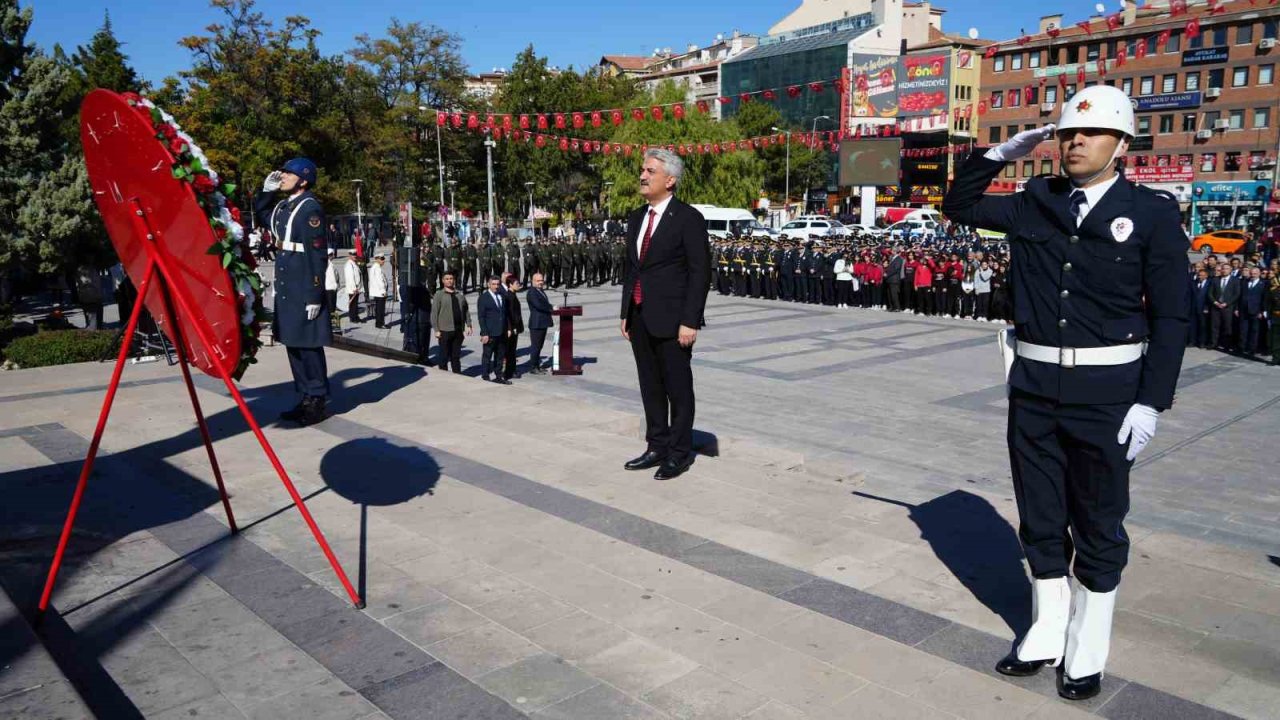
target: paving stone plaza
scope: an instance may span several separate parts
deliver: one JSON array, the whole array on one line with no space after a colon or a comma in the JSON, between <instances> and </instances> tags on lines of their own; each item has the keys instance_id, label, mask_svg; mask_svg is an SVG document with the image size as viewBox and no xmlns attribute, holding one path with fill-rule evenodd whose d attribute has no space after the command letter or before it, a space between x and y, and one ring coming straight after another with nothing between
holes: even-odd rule
<instances>
[{"instance_id":1,"label":"paving stone plaza","mask_svg":"<svg viewBox=\"0 0 1280 720\"><path fill-rule=\"evenodd\" d=\"M993 324L712 296L694 358L699 457L690 473L665 483L620 467L643 448L641 410L630 349L618 334L618 289L601 287L569 298L586 309L576 328L583 377L523 377L510 387L337 349L328 352L335 416L309 429L270 422L266 432L368 606L354 609L219 380L196 379L241 533L231 536L177 368L162 362L128 366L50 613L36 631L29 622L111 371L110 363L0 373L0 718L496 718L813 720L831 718L1275 718L1280 707L1280 505L1274 437L1280 422L1280 372L1261 363L1193 349L1186 356L1177 399L1133 473L1132 556L1120 592L1104 694L1081 705L1058 700L1051 673L1023 680L995 675L993 666L1030 622L1030 587L1018 542L1005 439L1005 398ZM295 402L283 347L266 347L242 388L264 424ZM376 332L368 323L350 337L399 348L398 327ZM468 339L463 368L479 365L479 341Z\"/></svg>"}]
</instances>

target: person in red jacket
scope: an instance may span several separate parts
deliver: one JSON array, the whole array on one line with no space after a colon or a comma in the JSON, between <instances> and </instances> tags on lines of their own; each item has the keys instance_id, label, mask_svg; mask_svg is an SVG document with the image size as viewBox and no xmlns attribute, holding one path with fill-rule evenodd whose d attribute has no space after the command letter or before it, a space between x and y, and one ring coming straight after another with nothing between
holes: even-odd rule
<instances>
[{"instance_id":1,"label":"person in red jacket","mask_svg":"<svg viewBox=\"0 0 1280 720\"><path fill-rule=\"evenodd\" d=\"M933 310L933 270L929 262L920 262L917 266L914 276L915 312L920 315L931 315Z\"/></svg>"},{"instance_id":2,"label":"person in red jacket","mask_svg":"<svg viewBox=\"0 0 1280 720\"><path fill-rule=\"evenodd\" d=\"M868 292L866 266L867 265L865 253L860 253L857 258L854 264L854 275L856 279L855 285L857 289L853 292L852 305L855 307L862 307L864 294Z\"/></svg>"},{"instance_id":3,"label":"person in red jacket","mask_svg":"<svg viewBox=\"0 0 1280 720\"><path fill-rule=\"evenodd\" d=\"M866 307L882 308L883 302L882 292L883 278L883 266L878 262L872 261L867 263L868 281L870 287L870 291L867 299L868 303Z\"/></svg>"}]
</instances>

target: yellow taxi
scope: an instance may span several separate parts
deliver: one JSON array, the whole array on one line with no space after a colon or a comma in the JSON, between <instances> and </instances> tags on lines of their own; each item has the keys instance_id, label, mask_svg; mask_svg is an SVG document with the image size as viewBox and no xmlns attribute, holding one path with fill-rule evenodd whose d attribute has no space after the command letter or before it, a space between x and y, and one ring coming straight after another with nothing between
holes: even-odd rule
<instances>
[{"instance_id":1,"label":"yellow taxi","mask_svg":"<svg viewBox=\"0 0 1280 720\"><path fill-rule=\"evenodd\" d=\"M1241 253L1246 242L1251 238L1251 234L1243 231L1235 230L1219 230L1197 235L1192 242L1192 248L1203 253L1230 254Z\"/></svg>"}]
</instances>

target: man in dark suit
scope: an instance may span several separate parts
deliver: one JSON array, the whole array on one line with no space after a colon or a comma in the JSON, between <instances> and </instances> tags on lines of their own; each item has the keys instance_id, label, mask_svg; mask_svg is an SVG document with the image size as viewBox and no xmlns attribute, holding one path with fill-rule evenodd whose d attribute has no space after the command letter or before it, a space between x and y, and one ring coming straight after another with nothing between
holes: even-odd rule
<instances>
[{"instance_id":1,"label":"man in dark suit","mask_svg":"<svg viewBox=\"0 0 1280 720\"><path fill-rule=\"evenodd\" d=\"M1209 346L1226 350L1231 350L1232 331L1236 308L1240 297L1240 283L1231 274L1231 266L1221 263L1218 267L1218 276L1214 278L1209 287L1208 298L1210 305L1210 325Z\"/></svg>"},{"instance_id":2,"label":"man in dark suit","mask_svg":"<svg viewBox=\"0 0 1280 720\"><path fill-rule=\"evenodd\" d=\"M1201 348L1206 346L1209 334L1210 306L1208 296L1211 283L1208 275L1208 271L1202 268L1196 272L1191 291L1191 312L1189 337L1192 343Z\"/></svg>"},{"instance_id":3,"label":"man in dark suit","mask_svg":"<svg viewBox=\"0 0 1280 720\"><path fill-rule=\"evenodd\" d=\"M516 366L516 358L518 346L518 335L523 332L525 328L522 315L521 305L517 294L521 289L519 281L511 272L504 274L504 293L503 297L508 316L510 334L505 345L502 377L507 380L518 377Z\"/></svg>"},{"instance_id":4,"label":"man in dark suit","mask_svg":"<svg viewBox=\"0 0 1280 720\"><path fill-rule=\"evenodd\" d=\"M648 203L630 214L627 228L628 252L621 304L621 333L632 345L646 418L647 451L624 465L629 471L659 467L654 479L667 480L683 474L693 463L692 436L695 404L690 358L703 317L710 279L710 249L705 221L700 212L672 196L684 170L680 156L661 147L646 150L639 179L640 193Z\"/></svg>"},{"instance_id":5,"label":"man in dark suit","mask_svg":"<svg viewBox=\"0 0 1280 720\"><path fill-rule=\"evenodd\" d=\"M1240 326L1240 352L1252 355L1258 352L1260 332L1264 322L1264 310L1265 284L1262 280L1260 270L1257 266L1247 269L1248 278L1242 281L1238 311Z\"/></svg>"},{"instance_id":6,"label":"man in dark suit","mask_svg":"<svg viewBox=\"0 0 1280 720\"><path fill-rule=\"evenodd\" d=\"M491 371L495 371L491 381L500 384L509 385L510 381L503 378L501 365L505 356L505 348L511 328L503 292L499 280L496 276L490 276L487 282L487 288L481 293L477 303L477 313L482 345L482 379L489 382Z\"/></svg>"},{"instance_id":7,"label":"man in dark suit","mask_svg":"<svg viewBox=\"0 0 1280 720\"><path fill-rule=\"evenodd\" d=\"M542 273L538 272L532 275L532 285L526 294L530 315L529 321L530 349L529 374L545 374L547 371L541 367L541 356L546 336L547 330L553 326L551 313L553 309L545 290L545 279Z\"/></svg>"}]
</instances>

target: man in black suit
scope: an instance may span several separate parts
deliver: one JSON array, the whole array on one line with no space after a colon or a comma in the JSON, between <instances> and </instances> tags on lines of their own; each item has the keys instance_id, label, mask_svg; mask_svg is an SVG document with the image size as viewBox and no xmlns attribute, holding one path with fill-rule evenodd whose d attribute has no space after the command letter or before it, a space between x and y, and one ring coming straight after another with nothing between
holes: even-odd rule
<instances>
[{"instance_id":1,"label":"man in black suit","mask_svg":"<svg viewBox=\"0 0 1280 720\"><path fill-rule=\"evenodd\" d=\"M551 313L553 309L545 290L545 278L541 272L532 274L532 285L526 293L526 297L529 307L530 358L528 372L532 374L545 374L547 371L541 367L541 356L546 336L547 330L553 326Z\"/></svg>"},{"instance_id":2,"label":"man in black suit","mask_svg":"<svg viewBox=\"0 0 1280 720\"><path fill-rule=\"evenodd\" d=\"M1210 305L1210 324L1209 346L1226 350L1231 350L1231 338L1235 312L1240 296L1239 282L1231 276L1231 267L1221 263L1218 267L1218 276L1213 279L1209 287L1208 298Z\"/></svg>"},{"instance_id":3,"label":"man in black suit","mask_svg":"<svg viewBox=\"0 0 1280 720\"><path fill-rule=\"evenodd\" d=\"M503 297L508 316L510 334L505 345L502 377L507 380L518 377L516 369L516 359L518 344L518 335L523 332L525 328L522 315L521 305L517 294L521 288L519 281L512 273L508 272L504 276L504 293Z\"/></svg>"},{"instance_id":4,"label":"man in black suit","mask_svg":"<svg viewBox=\"0 0 1280 720\"><path fill-rule=\"evenodd\" d=\"M1197 347L1204 348L1208 342L1210 314L1211 306L1208 299L1210 283L1208 271L1202 268L1197 271L1190 295L1192 304L1189 335L1191 340Z\"/></svg>"},{"instance_id":5,"label":"man in black suit","mask_svg":"<svg viewBox=\"0 0 1280 720\"><path fill-rule=\"evenodd\" d=\"M489 382L491 371L496 371L491 381L500 384L509 385L511 381L504 379L501 366L505 355L506 343L511 330L504 294L497 276L490 276L487 281L487 289L481 293L477 303L477 312L482 344L482 379Z\"/></svg>"},{"instance_id":6,"label":"man in black suit","mask_svg":"<svg viewBox=\"0 0 1280 720\"><path fill-rule=\"evenodd\" d=\"M647 451L624 465L629 471L659 467L654 479L665 480L682 475L693 463L692 436L695 403L690 358L703 317L710 279L710 249L705 221L700 212L672 196L684 169L679 155L660 147L646 150L640 175L640 193L648 203L629 215L627 231L628 251L621 303L621 333L632 345L646 418Z\"/></svg>"},{"instance_id":7,"label":"man in black suit","mask_svg":"<svg viewBox=\"0 0 1280 720\"><path fill-rule=\"evenodd\" d=\"M1238 310L1240 326L1240 351L1245 354L1254 354L1258 352L1260 332L1264 322L1265 283L1261 279L1261 271L1255 266L1246 270L1248 278L1240 282L1241 288Z\"/></svg>"}]
</instances>

